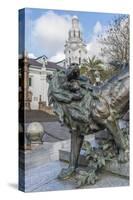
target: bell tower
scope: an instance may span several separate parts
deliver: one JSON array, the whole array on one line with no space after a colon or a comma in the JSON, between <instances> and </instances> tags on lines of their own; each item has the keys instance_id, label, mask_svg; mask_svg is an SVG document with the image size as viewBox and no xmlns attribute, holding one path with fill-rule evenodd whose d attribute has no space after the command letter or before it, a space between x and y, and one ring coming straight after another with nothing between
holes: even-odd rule
<instances>
[{"instance_id":1,"label":"bell tower","mask_svg":"<svg viewBox=\"0 0 133 200\"><path fill-rule=\"evenodd\" d=\"M72 27L69 32L69 40L74 41L77 39L81 39L81 32L79 26L79 18L78 20L77 16L74 16L72 19Z\"/></svg>"},{"instance_id":2,"label":"bell tower","mask_svg":"<svg viewBox=\"0 0 133 200\"><path fill-rule=\"evenodd\" d=\"M72 26L70 30L69 29L68 40L66 42L65 47L64 54L65 52L66 67L70 66L73 63L79 64L79 65L83 63L86 58L87 60L87 51L85 43L83 41L82 37L82 33L80 29L79 22L79 20L77 16L73 16L72 19Z\"/></svg>"}]
</instances>

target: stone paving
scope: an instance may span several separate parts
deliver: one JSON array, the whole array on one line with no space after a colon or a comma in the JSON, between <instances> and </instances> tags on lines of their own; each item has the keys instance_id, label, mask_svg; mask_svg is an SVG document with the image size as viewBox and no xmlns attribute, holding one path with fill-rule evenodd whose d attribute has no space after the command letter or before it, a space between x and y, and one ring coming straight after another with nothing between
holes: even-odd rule
<instances>
[{"instance_id":1,"label":"stone paving","mask_svg":"<svg viewBox=\"0 0 133 200\"><path fill-rule=\"evenodd\" d=\"M67 167L69 163L59 161L59 150L63 149L64 150L70 151L70 134L68 128L64 126L61 126L59 122L55 119L48 119L43 120L44 114L43 115L39 113L40 117L40 123L43 125L45 132L43 139L44 143L41 145L32 145L32 150L26 150L25 152L21 151L20 154L20 158L25 158L25 191L28 192L55 191L53 190L64 190L77 189L77 184L75 178L72 178L68 180L61 181L57 177L62 168ZM129 186L129 179L121 176L115 175L109 172L104 171L95 185L85 186L80 188L96 188L125 186ZM85 138L90 141L93 146L95 146L94 139L94 135L90 135ZM24 175L22 168L20 166L20 174ZM27 130L30 121L25 124ZM23 159L20 159L20 163L23 163ZM34 122L36 118L34 115Z\"/></svg>"},{"instance_id":2,"label":"stone paving","mask_svg":"<svg viewBox=\"0 0 133 200\"><path fill-rule=\"evenodd\" d=\"M42 123L46 132L46 134L44 136L44 141L47 142L56 142L62 140L66 140L70 138L70 136L69 129L65 126L61 126L61 125L58 121L56 122L44 122ZM51 135L48 134L50 133Z\"/></svg>"},{"instance_id":3,"label":"stone paving","mask_svg":"<svg viewBox=\"0 0 133 200\"><path fill-rule=\"evenodd\" d=\"M38 192L45 191L64 190L77 189L77 184L74 178L67 180L62 181L57 178L57 177L59 173L63 167L67 167L68 165L67 163L59 161L59 149L69 149L70 147L70 140L66 140L64 141L56 142L52 143L46 142L42 145L32 147L32 150L28 150L24 152L20 152L25 154L25 191L28 192ZM92 188L109 187L124 186L128 186L129 184L129 180L120 176L114 175L108 172L103 172L100 178L95 185L81 187L84 188ZM20 173L24 170L20 168ZM23 162L22 159L21 162Z\"/></svg>"},{"instance_id":4,"label":"stone paving","mask_svg":"<svg viewBox=\"0 0 133 200\"><path fill-rule=\"evenodd\" d=\"M26 181L25 179L26 186L26 190L27 192L36 191L34 192L41 191L45 191L60 190L76 188L75 187L74 181L64 181L64 182L57 179L57 177L59 173L62 168L67 166L67 164L58 161L54 161L40 166L27 170L26 175Z\"/></svg>"},{"instance_id":5,"label":"stone paving","mask_svg":"<svg viewBox=\"0 0 133 200\"><path fill-rule=\"evenodd\" d=\"M77 184L75 178L73 178L65 180L59 180L57 177L62 168L69 166L66 163L58 161L54 161L49 163L27 170L25 176L26 174L25 184L26 182L26 192L35 192L48 191L67 190L78 189ZM96 183L96 184L88 186L82 186L81 189L90 188L98 188L111 187L128 186L129 184L129 180L112 174L111 173L103 172Z\"/></svg>"},{"instance_id":6,"label":"stone paving","mask_svg":"<svg viewBox=\"0 0 133 200\"><path fill-rule=\"evenodd\" d=\"M79 189L77 186L77 184L75 178L73 178L65 180L59 180L57 177L60 171L63 167L67 167L67 164L62 162L56 161L49 163L46 165L42 166L37 169L37 168L30 171L30 175L32 173L35 175L29 178L27 173L27 178L26 183L28 183L27 188L28 188L27 192L36 192L49 191L66 190ZM106 172L107 173L103 173L99 178L99 179L95 185L85 186L81 187L81 189L94 188L112 187L127 186L129 184L127 179L124 179L118 176L116 176ZM40 171L39 172L37 175L36 170Z\"/></svg>"}]
</instances>

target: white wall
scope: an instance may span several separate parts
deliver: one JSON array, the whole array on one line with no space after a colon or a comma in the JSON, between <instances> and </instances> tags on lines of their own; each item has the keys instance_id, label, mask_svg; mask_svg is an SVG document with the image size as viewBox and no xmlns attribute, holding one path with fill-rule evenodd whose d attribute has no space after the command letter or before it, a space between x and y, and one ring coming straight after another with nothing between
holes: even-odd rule
<instances>
[{"instance_id":1,"label":"white wall","mask_svg":"<svg viewBox=\"0 0 133 200\"><path fill-rule=\"evenodd\" d=\"M29 70L29 77L33 78L32 79L32 84L29 88L29 89L32 93L32 97L31 108L33 110L37 110L39 107L39 103L38 105L40 97L41 94L41 100L47 103L45 104L48 105L48 94L47 96L48 88L49 85L46 79L48 73L49 74L53 72L48 70L46 72L46 70L42 68L43 69L32 68L32 66Z\"/></svg>"},{"instance_id":2,"label":"white wall","mask_svg":"<svg viewBox=\"0 0 133 200\"><path fill-rule=\"evenodd\" d=\"M86 60L87 58L86 50L87 51L84 47L81 47L81 48L77 46L77 47L74 51L71 47L71 44L70 46L65 52L68 66L69 64L69 58L71 58L71 63L75 63L79 64L79 56L81 59L81 64L85 58ZM70 50L70 54L69 52ZM79 52L80 50L80 54Z\"/></svg>"},{"instance_id":3,"label":"white wall","mask_svg":"<svg viewBox=\"0 0 133 200\"><path fill-rule=\"evenodd\" d=\"M40 74L40 70L31 68L29 71L29 77L33 78L32 79L32 84L30 88L29 86L29 90L32 92L32 96L31 109L38 109L39 95L40 97L41 91L41 87Z\"/></svg>"}]
</instances>

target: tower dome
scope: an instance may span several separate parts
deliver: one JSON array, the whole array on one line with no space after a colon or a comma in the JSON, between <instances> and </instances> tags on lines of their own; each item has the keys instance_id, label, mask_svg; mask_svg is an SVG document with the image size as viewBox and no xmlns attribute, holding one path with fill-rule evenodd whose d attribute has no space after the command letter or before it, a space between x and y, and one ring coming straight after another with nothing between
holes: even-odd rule
<instances>
[{"instance_id":1,"label":"tower dome","mask_svg":"<svg viewBox=\"0 0 133 200\"><path fill-rule=\"evenodd\" d=\"M78 18L75 14L72 18L72 20L75 19L79 20L78 19Z\"/></svg>"},{"instance_id":2,"label":"tower dome","mask_svg":"<svg viewBox=\"0 0 133 200\"><path fill-rule=\"evenodd\" d=\"M81 29L79 27L79 20L77 16L73 16L72 19L72 29L77 30Z\"/></svg>"}]
</instances>

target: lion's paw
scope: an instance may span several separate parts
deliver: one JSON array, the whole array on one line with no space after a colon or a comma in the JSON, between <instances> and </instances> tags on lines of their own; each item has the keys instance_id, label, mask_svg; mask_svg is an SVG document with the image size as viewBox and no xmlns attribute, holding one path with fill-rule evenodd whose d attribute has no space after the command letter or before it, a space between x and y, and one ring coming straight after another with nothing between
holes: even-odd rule
<instances>
[{"instance_id":1,"label":"lion's paw","mask_svg":"<svg viewBox=\"0 0 133 200\"><path fill-rule=\"evenodd\" d=\"M119 153L118 157L118 161L121 163L125 163L129 161L129 151L127 150L123 151L125 150L120 150Z\"/></svg>"},{"instance_id":2,"label":"lion's paw","mask_svg":"<svg viewBox=\"0 0 133 200\"><path fill-rule=\"evenodd\" d=\"M62 169L59 175L58 174L58 178L63 180L66 179L70 178L74 175L75 171L74 167L70 167Z\"/></svg>"}]
</instances>

